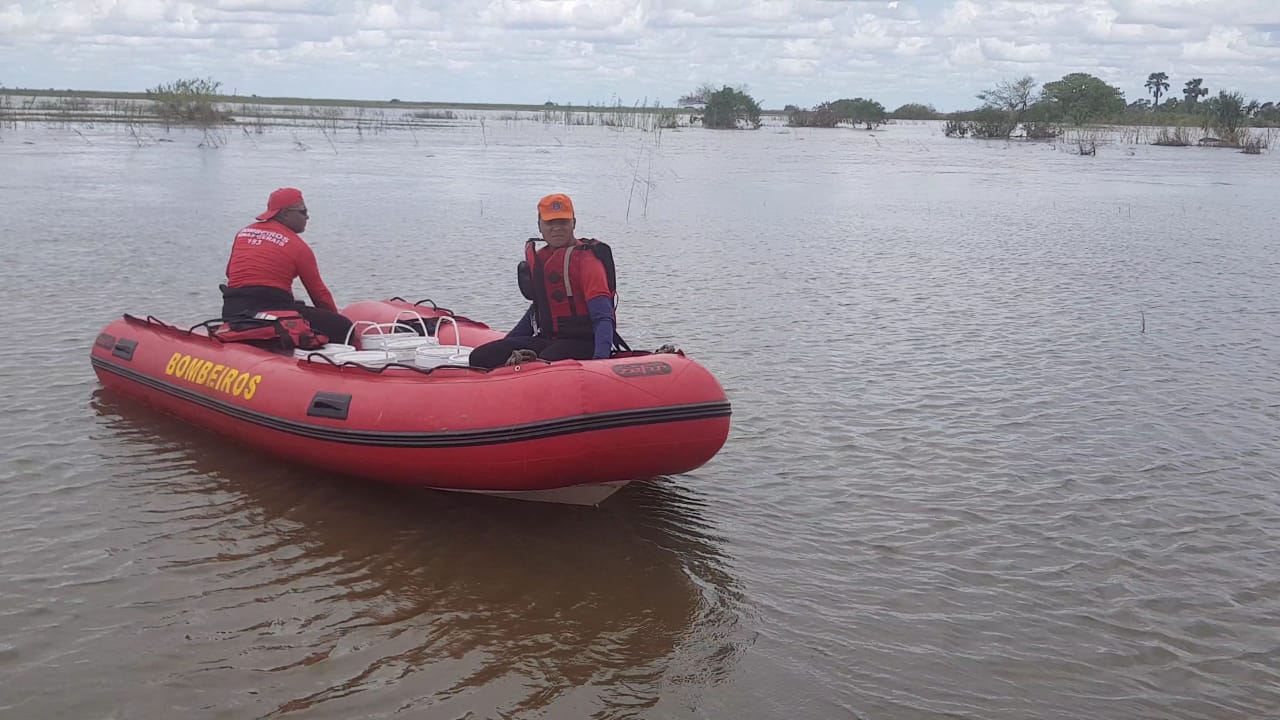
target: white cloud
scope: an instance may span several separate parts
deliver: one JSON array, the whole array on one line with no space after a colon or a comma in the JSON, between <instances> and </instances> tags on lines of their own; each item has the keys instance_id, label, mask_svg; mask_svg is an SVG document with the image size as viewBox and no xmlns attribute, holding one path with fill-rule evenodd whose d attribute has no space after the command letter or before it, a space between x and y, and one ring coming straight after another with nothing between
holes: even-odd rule
<instances>
[{"instance_id":1,"label":"white cloud","mask_svg":"<svg viewBox=\"0 0 1280 720\"><path fill-rule=\"evenodd\" d=\"M919 56L924 55L932 51L933 47L933 42L932 38L907 36L898 38L897 45L894 49L895 54L901 56Z\"/></svg>"},{"instance_id":2,"label":"white cloud","mask_svg":"<svg viewBox=\"0 0 1280 720\"><path fill-rule=\"evenodd\" d=\"M1280 0L58 0L0 0L0 81L11 86L139 89L187 75L213 76L243 93L372 98L540 102L553 93L558 100L603 101L612 95L672 99L702 82L745 84L771 105L812 105L833 97L872 96L891 106L911 101L929 102L945 109L973 107L975 93L1001 80L1029 73L1042 82L1076 71L1092 72L1139 98L1147 73L1164 70L1178 84L1186 77L1203 77L1210 88L1236 87L1250 96L1280 100ZM548 72L562 73L555 87L547 87Z\"/></svg>"},{"instance_id":3,"label":"white cloud","mask_svg":"<svg viewBox=\"0 0 1280 720\"><path fill-rule=\"evenodd\" d=\"M1184 28L1196 28L1208 25L1230 25L1243 26L1280 24L1280 2L1272 0L1113 0L1120 22L1159 27Z\"/></svg>"},{"instance_id":4,"label":"white cloud","mask_svg":"<svg viewBox=\"0 0 1280 720\"><path fill-rule=\"evenodd\" d=\"M497 26L517 28L568 29L589 29L600 30L622 25L638 24L640 5L633 0L491 0L480 16L485 23Z\"/></svg>"},{"instance_id":5,"label":"white cloud","mask_svg":"<svg viewBox=\"0 0 1280 720\"><path fill-rule=\"evenodd\" d=\"M1182 47L1182 57L1188 60L1233 63L1268 58L1274 61L1280 59L1280 48L1254 45L1251 41L1249 34L1236 27L1214 27L1204 39L1197 42L1184 43Z\"/></svg>"},{"instance_id":6,"label":"white cloud","mask_svg":"<svg viewBox=\"0 0 1280 720\"><path fill-rule=\"evenodd\" d=\"M1048 61L1051 57L1051 49L1049 44L1045 43L1023 44L1005 41L998 38L984 38L979 42L983 56L990 60L1016 62L1020 63L1043 62Z\"/></svg>"},{"instance_id":7,"label":"white cloud","mask_svg":"<svg viewBox=\"0 0 1280 720\"><path fill-rule=\"evenodd\" d=\"M339 3L334 0L217 0L212 4L216 9L234 12L263 12L281 14L306 14L331 15L337 12Z\"/></svg>"},{"instance_id":8,"label":"white cloud","mask_svg":"<svg viewBox=\"0 0 1280 720\"><path fill-rule=\"evenodd\" d=\"M953 67L969 68L983 65L986 57L981 48L981 41L977 40L957 41L946 58Z\"/></svg>"}]
</instances>

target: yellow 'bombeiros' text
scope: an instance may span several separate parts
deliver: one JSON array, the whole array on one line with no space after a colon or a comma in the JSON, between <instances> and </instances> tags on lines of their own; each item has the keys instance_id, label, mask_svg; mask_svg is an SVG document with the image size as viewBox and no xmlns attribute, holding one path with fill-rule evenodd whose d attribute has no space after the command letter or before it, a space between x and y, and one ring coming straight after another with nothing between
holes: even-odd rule
<instances>
[{"instance_id":1,"label":"yellow 'bombeiros' text","mask_svg":"<svg viewBox=\"0 0 1280 720\"><path fill-rule=\"evenodd\" d=\"M177 352L172 355L165 369L165 374L207 387L222 393L247 400L252 399L262 378L260 374L249 374L232 367Z\"/></svg>"}]
</instances>

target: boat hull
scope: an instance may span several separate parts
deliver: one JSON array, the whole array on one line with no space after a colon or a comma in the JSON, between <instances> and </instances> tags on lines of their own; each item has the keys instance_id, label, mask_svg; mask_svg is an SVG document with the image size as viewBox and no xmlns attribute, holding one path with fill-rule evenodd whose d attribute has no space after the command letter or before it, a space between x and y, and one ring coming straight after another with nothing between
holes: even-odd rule
<instances>
[{"instance_id":1,"label":"boat hull","mask_svg":"<svg viewBox=\"0 0 1280 720\"><path fill-rule=\"evenodd\" d=\"M719 451L728 435L730 406L718 381L700 365L679 354L648 355L587 362L536 363L487 371L464 367L442 367L427 371L396 366L374 369L274 354L240 343L225 343L156 321L125 317L106 326L93 346L91 361L103 387L285 460L366 480L444 489L502 494L531 493L596 484L602 490L636 480L687 472L704 464Z\"/></svg>"}]
</instances>

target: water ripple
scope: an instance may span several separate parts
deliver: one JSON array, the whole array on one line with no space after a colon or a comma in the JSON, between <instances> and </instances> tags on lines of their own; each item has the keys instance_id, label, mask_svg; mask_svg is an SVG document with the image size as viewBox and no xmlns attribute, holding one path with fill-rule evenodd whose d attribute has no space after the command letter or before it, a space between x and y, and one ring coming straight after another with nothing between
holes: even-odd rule
<instances>
[{"instance_id":1,"label":"water ripple","mask_svg":"<svg viewBox=\"0 0 1280 720\"><path fill-rule=\"evenodd\" d=\"M59 202L55 217L0 217L6 323L22 340L0 345L0 380L8 390L0 480L0 688L0 713L23 717L428 717L1167 718L1270 717L1280 705L1280 375L1273 157L1199 152L1190 160L1145 147L1080 159L1045 145L946 141L933 125L897 124L881 132L637 133L493 120L483 142L473 121L412 137L335 137L334 153L295 152L292 136L272 133L210 153L176 130L173 143L143 149L106 129L96 144L67 152L56 131L29 131L37 145L0 144L18 182L0 186L4 207ZM674 341L718 375L735 406L730 443L706 468L627 489L598 509L562 508L371 487L272 461L101 392L84 356L103 322L124 311L194 323L213 316L229 236L261 202L261 176L296 177L316 215L308 235L341 302L392 294L431 299L503 328L521 311L508 285L535 198L552 184L574 194L581 232L611 241L621 270L620 331L640 348ZM627 216L639 142L656 178ZM136 232L138 217L168 217L167 242ZM51 298L73 298L77 311L46 320Z\"/></svg>"}]
</instances>

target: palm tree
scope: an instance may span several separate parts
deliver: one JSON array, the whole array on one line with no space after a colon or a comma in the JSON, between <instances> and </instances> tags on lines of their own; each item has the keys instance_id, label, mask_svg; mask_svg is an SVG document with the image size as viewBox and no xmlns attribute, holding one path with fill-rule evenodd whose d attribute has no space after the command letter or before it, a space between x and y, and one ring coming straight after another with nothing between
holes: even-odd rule
<instances>
[{"instance_id":1,"label":"palm tree","mask_svg":"<svg viewBox=\"0 0 1280 720\"><path fill-rule=\"evenodd\" d=\"M1168 91L1170 87L1167 74L1163 72L1151 73L1146 81L1145 86L1154 96L1154 102L1153 107L1159 107L1161 95Z\"/></svg>"},{"instance_id":2,"label":"palm tree","mask_svg":"<svg viewBox=\"0 0 1280 720\"><path fill-rule=\"evenodd\" d=\"M1186 82L1184 87L1183 94L1185 98L1185 102L1190 110L1195 110L1196 105L1200 97L1208 95L1208 89L1202 87L1203 78L1195 78Z\"/></svg>"}]
</instances>

